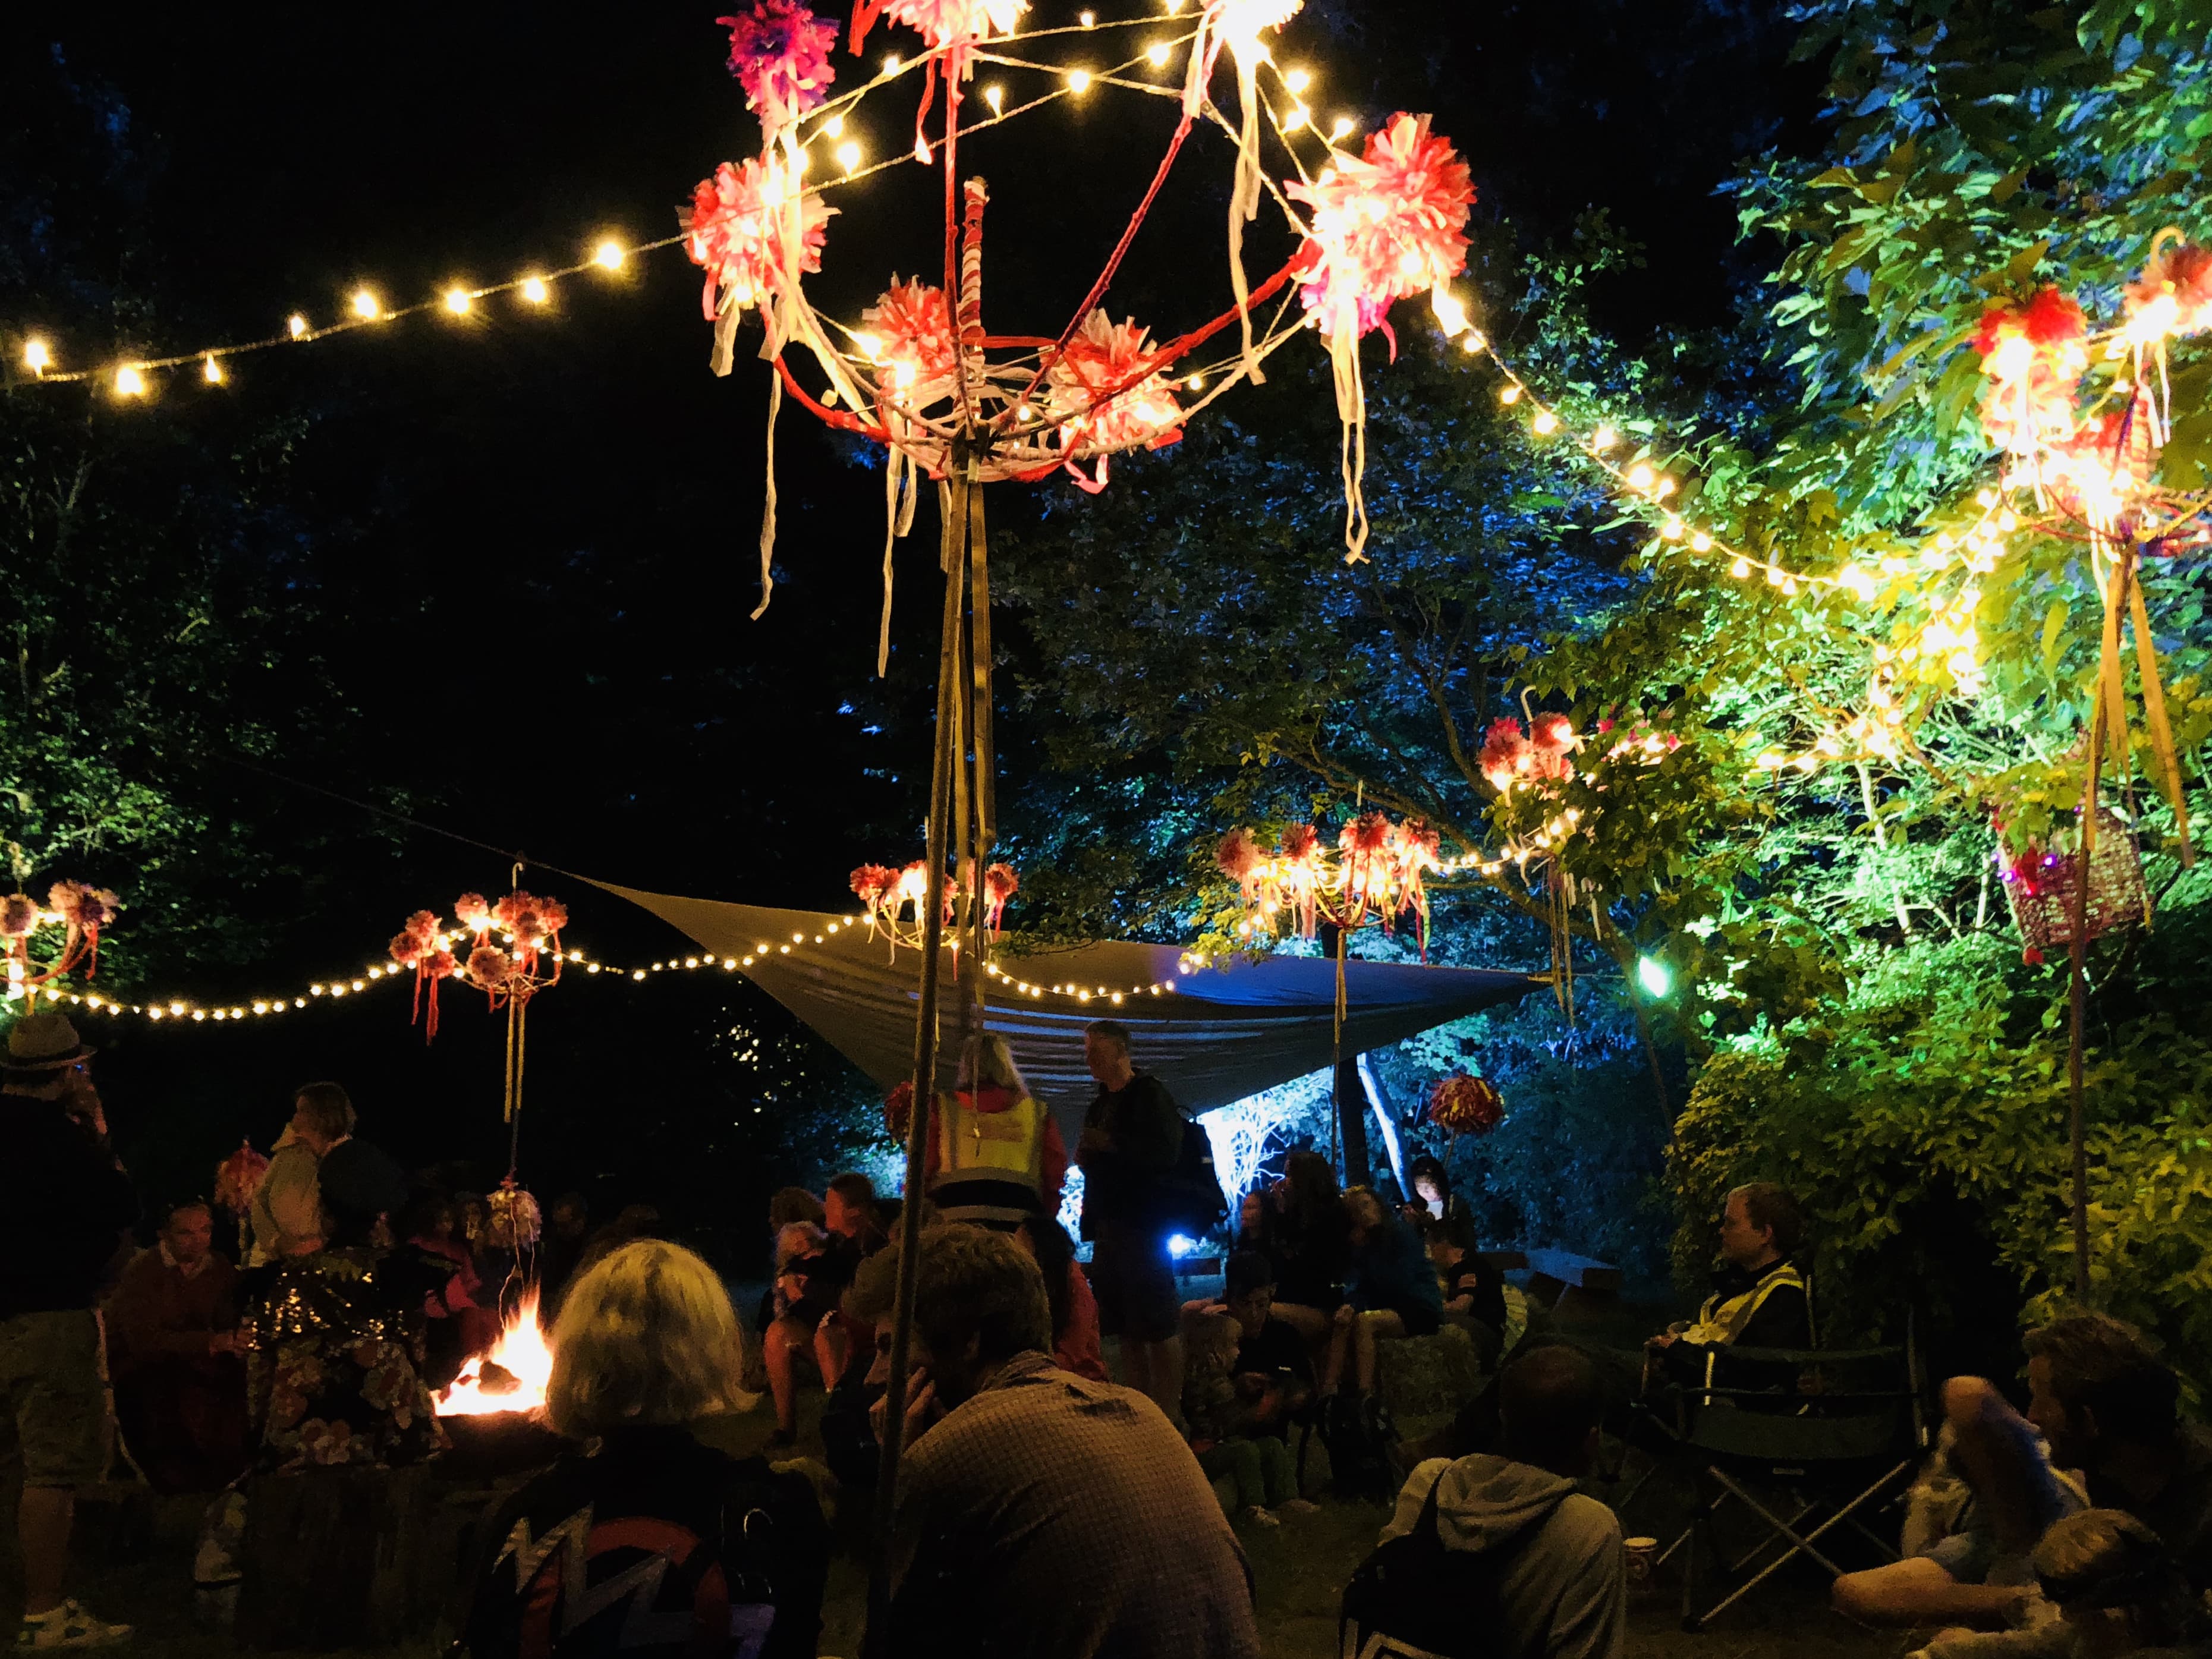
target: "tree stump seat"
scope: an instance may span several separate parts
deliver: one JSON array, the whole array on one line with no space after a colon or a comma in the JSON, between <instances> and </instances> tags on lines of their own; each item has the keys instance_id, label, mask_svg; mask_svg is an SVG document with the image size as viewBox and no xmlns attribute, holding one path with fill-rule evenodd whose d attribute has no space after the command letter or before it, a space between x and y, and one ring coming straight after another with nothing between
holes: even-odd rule
<instances>
[{"instance_id":1,"label":"tree stump seat","mask_svg":"<svg viewBox=\"0 0 2212 1659\"><path fill-rule=\"evenodd\" d=\"M1381 1338L1376 1344L1376 1395L1401 1427L1409 1421L1449 1415L1480 1392L1484 1378L1480 1357L1472 1335L1465 1329L1449 1322L1433 1335L1413 1338Z\"/></svg>"},{"instance_id":2,"label":"tree stump seat","mask_svg":"<svg viewBox=\"0 0 2212 1659\"><path fill-rule=\"evenodd\" d=\"M241 1648L331 1651L346 1648L391 1646L424 1634L434 1625L452 1593L461 1522L447 1505L428 1466L398 1468L337 1467L256 1477L249 1483L235 1636Z\"/></svg>"}]
</instances>

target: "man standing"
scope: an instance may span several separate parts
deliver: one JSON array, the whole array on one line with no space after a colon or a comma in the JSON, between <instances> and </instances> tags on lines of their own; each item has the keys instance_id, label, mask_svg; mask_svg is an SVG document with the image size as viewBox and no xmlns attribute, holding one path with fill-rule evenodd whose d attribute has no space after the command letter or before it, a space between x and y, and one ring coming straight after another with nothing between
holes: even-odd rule
<instances>
[{"instance_id":1,"label":"man standing","mask_svg":"<svg viewBox=\"0 0 2212 1659\"><path fill-rule=\"evenodd\" d=\"M1506 1367L1499 1379L1500 1452L1421 1463L1407 1479L1382 1542L1418 1535L1427 1550L1380 1580L1380 1602L1364 1610L1377 1630L1412 1636L1411 1619L1482 1631L1497 1659L1619 1659L1624 1650L1626 1618L1626 1561L1618 1519L1603 1504L1575 1490L1597 1449L1605 1395L1595 1364L1574 1349L1558 1345L1533 1350Z\"/></svg>"},{"instance_id":2,"label":"man standing","mask_svg":"<svg viewBox=\"0 0 2212 1659\"><path fill-rule=\"evenodd\" d=\"M894 1519L888 1651L920 1659L1093 1659L1094 1656L1146 1655L1146 1659L1259 1659L1248 1565L1194 1458L1172 1425L1144 1395L1054 1369L1045 1288L1036 1266L1012 1237L955 1224L933 1228L922 1237L915 1289L907 1452Z\"/></svg>"},{"instance_id":3,"label":"man standing","mask_svg":"<svg viewBox=\"0 0 2212 1659\"><path fill-rule=\"evenodd\" d=\"M269 1167L249 1208L254 1238L251 1265L258 1266L314 1251L323 1244L319 1174L321 1160L331 1150L351 1139L356 1115L345 1089L332 1081L307 1084L296 1091L293 1119L273 1152Z\"/></svg>"},{"instance_id":4,"label":"man standing","mask_svg":"<svg viewBox=\"0 0 2212 1659\"><path fill-rule=\"evenodd\" d=\"M172 1206L153 1249L141 1253L125 1271L106 1310L110 1367L125 1442L157 1492L213 1492L234 1479L246 1465L246 1400L234 1267L212 1251L212 1212L204 1201L193 1200Z\"/></svg>"},{"instance_id":5,"label":"man standing","mask_svg":"<svg viewBox=\"0 0 2212 1659\"><path fill-rule=\"evenodd\" d=\"M1103 1335L1121 1338L1124 1382L1149 1396L1171 1419L1177 1411L1183 1373L1179 1303L1167 1243L1170 1228L1164 1216L1165 1186L1180 1159L1185 1121L1179 1107L1159 1079L1133 1067L1128 1030L1116 1021L1101 1019L1087 1026L1085 1036L1085 1063L1100 1090L1087 1111L1076 1161L1084 1171L1082 1237L1095 1243L1091 1276Z\"/></svg>"},{"instance_id":6,"label":"man standing","mask_svg":"<svg viewBox=\"0 0 2212 1659\"><path fill-rule=\"evenodd\" d=\"M76 1488L99 1480L104 1466L106 1407L100 1367L100 1330L94 1306L99 1278L137 1214L130 1182L107 1145L106 1120L83 1073L90 1054L66 1018L34 1012L20 1017L9 1033L7 1059L0 1069L0 1176L9 1187L9 1220L18 1247L0 1254L0 1462L21 1461L23 1485L17 1519L25 1580L25 1613L16 1641L19 1650L66 1650L109 1644L128 1638L130 1626L106 1623L62 1595Z\"/></svg>"}]
</instances>

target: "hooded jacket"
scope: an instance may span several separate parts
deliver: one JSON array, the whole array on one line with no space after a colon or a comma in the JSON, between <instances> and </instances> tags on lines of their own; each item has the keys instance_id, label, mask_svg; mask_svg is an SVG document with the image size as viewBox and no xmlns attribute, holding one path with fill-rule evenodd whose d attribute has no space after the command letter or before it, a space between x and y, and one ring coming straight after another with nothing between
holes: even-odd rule
<instances>
[{"instance_id":1,"label":"hooded jacket","mask_svg":"<svg viewBox=\"0 0 2212 1659\"><path fill-rule=\"evenodd\" d=\"M1497 1589L1503 1622L1495 1651L1498 1659L1622 1659L1626 1621L1626 1558L1618 1520L1607 1506L1577 1492L1573 1482L1538 1468L1489 1454L1449 1461L1437 1459L1420 1463L1408 1478L1379 1542L1409 1534L1435 1486L1437 1496L1437 1529L1448 1551L1476 1557L1511 1549Z\"/></svg>"}]
</instances>

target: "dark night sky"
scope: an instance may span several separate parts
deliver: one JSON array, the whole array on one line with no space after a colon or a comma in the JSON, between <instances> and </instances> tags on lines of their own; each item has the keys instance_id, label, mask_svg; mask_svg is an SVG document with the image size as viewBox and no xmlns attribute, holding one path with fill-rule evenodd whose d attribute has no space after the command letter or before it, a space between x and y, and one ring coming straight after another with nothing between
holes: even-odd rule
<instances>
[{"instance_id":1,"label":"dark night sky","mask_svg":"<svg viewBox=\"0 0 2212 1659\"><path fill-rule=\"evenodd\" d=\"M793 410L781 426L782 532L775 606L752 623L766 381L745 341L731 379L710 377L696 272L672 248L618 277L569 283L550 316L494 301L464 326L439 317L242 362L225 396L313 414L296 476L307 517L327 538L328 635L314 641L344 699L346 740L311 780L344 791L405 787L455 830L615 880L771 903L834 907L853 863L917 852L920 800L904 763L927 740L931 515L901 556L900 666L872 685L881 484ZM757 148L757 128L725 69L715 5L303 7L246 2L201 7L81 3L15 14L6 76L36 76L47 50L119 94L160 167L142 226L175 331L141 349L267 334L293 309L327 319L363 281L395 303L574 260L600 233L660 237L696 179ZM1711 191L1740 155L1805 137L1816 77L1782 67L1790 31L1758 0L1311 1L1278 54L1315 69L1316 108L1372 121L1396 108L1431 111L1473 163L1482 236L1557 237L1592 205L1649 246L1649 269L1600 295L1601 316L1628 337L1718 322L1758 257L1731 252L1732 214ZM139 1092L201 1103L163 1122L136 1102L147 1160L179 1169L281 1119L285 1084L310 1071L359 1077L416 1160L434 1124L480 1158L498 1142L493 1022L455 1016L428 1060L383 1003L288 1036L196 1032L125 1043L114 1063ZM975 143L970 159L994 183L986 315L1002 330L1054 330L1134 202L1172 119L1167 102L1097 95ZM730 1028L717 997L654 1004L592 986L545 1022L547 1188L610 1170L610 1198L646 1191L632 1160L586 1154L605 1115L638 1089L603 1056L653 1031L672 1049ZM370 957L406 910L506 879L501 861L418 836L362 864L283 927L271 959L234 975L241 990ZM1196 141L1110 304L1167 331L1222 308L1225 144ZM889 276L935 265L933 196L917 170L898 168L840 197L817 302L851 315ZM603 953L672 949L654 927L550 878ZM238 811L252 818L342 811L260 780L241 779ZM905 147L910 101L857 121L872 155ZM669 1146L700 1137L693 1101L660 1098ZM143 417L189 421L201 389L180 380ZM74 319L58 298L41 324L69 341ZM650 1096L713 1086L680 1073ZM1050 0L1035 16L1065 22L1078 8ZM774 1021L738 994L737 1021Z\"/></svg>"}]
</instances>

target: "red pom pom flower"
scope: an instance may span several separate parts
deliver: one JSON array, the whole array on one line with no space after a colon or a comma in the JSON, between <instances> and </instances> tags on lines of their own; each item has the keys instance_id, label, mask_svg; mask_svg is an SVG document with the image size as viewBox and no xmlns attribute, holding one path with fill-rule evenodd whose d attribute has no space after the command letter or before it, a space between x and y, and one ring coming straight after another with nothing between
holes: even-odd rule
<instances>
[{"instance_id":1,"label":"red pom pom flower","mask_svg":"<svg viewBox=\"0 0 2212 1659\"><path fill-rule=\"evenodd\" d=\"M1103 309L1095 307L1048 370L1046 403L1050 414L1064 422L1060 429L1060 448L1071 457L1085 450L1100 456L1095 477L1087 477L1069 463L1068 470L1090 494L1103 490L1108 480L1107 453L1142 444L1156 450L1180 439L1181 409L1165 377L1159 372L1168 360L1149 349L1148 332L1130 319L1115 325Z\"/></svg>"},{"instance_id":2,"label":"red pom pom flower","mask_svg":"<svg viewBox=\"0 0 2212 1659\"><path fill-rule=\"evenodd\" d=\"M1000 930L1006 906L1017 893L1019 886L1018 874L1010 865L1001 862L990 865L984 872L987 927L994 933Z\"/></svg>"},{"instance_id":3,"label":"red pom pom flower","mask_svg":"<svg viewBox=\"0 0 2212 1659\"><path fill-rule=\"evenodd\" d=\"M1448 141L1431 135L1428 117L1400 113L1368 137L1361 158L1343 158L1311 183L1289 181L1285 191L1311 209L1310 247L1315 262L1301 289L1301 301L1325 336L1362 335L1380 324L1392 301L1447 283L1463 270L1468 242L1463 232L1475 194L1468 167Z\"/></svg>"},{"instance_id":4,"label":"red pom pom flower","mask_svg":"<svg viewBox=\"0 0 2212 1659\"><path fill-rule=\"evenodd\" d=\"M908 409L921 409L951 392L957 380L957 350L942 289L917 280L902 282L894 274L891 285L863 315L872 333L860 343L881 362L877 373L878 386Z\"/></svg>"},{"instance_id":5,"label":"red pom pom flower","mask_svg":"<svg viewBox=\"0 0 2212 1659\"><path fill-rule=\"evenodd\" d=\"M2166 335L2187 337L2212 329L2212 249L2181 241L2153 254L2138 281L2127 285L2124 294L2130 337L2144 339Z\"/></svg>"},{"instance_id":6,"label":"red pom pom flower","mask_svg":"<svg viewBox=\"0 0 2212 1659\"><path fill-rule=\"evenodd\" d=\"M1502 1098L1493 1085L1481 1078L1457 1073L1441 1079L1431 1087L1426 1104L1429 1119L1452 1134L1490 1133L1504 1121L1505 1115Z\"/></svg>"},{"instance_id":7,"label":"red pom pom flower","mask_svg":"<svg viewBox=\"0 0 2212 1659\"><path fill-rule=\"evenodd\" d=\"M1984 432L1990 443L2022 460L2032 460L2043 445L2065 441L2074 431L2075 389L2087 364L2086 319L2078 304L2055 288L2045 286L2024 301L1998 300L1985 309L1974 342L1988 380L1979 411Z\"/></svg>"},{"instance_id":8,"label":"red pom pom flower","mask_svg":"<svg viewBox=\"0 0 2212 1659\"><path fill-rule=\"evenodd\" d=\"M835 210L787 173L781 162L749 158L738 165L725 163L696 187L690 211L684 222L687 253L706 273L702 309L710 321L726 309L759 306L802 274L818 273L827 219ZM785 270L783 240L787 226L795 231L797 270Z\"/></svg>"}]
</instances>

